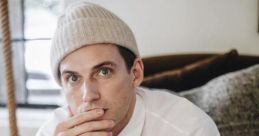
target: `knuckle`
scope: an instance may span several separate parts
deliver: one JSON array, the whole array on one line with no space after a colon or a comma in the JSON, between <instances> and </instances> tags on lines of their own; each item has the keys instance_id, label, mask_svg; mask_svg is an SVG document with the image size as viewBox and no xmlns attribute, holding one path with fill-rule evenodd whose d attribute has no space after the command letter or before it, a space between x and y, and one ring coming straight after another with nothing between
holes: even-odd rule
<instances>
[{"instance_id":1,"label":"knuckle","mask_svg":"<svg viewBox=\"0 0 259 136\"><path fill-rule=\"evenodd\" d=\"M62 129L66 127L66 123L67 122L63 121L59 123L56 128L58 129Z\"/></svg>"},{"instance_id":2,"label":"knuckle","mask_svg":"<svg viewBox=\"0 0 259 136\"><path fill-rule=\"evenodd\" d=\"M67 135L63 132L61 131L64 131L66 127L66 123L65 122L61 122L58 124L57 125L55 129L55 136L65 136Z\"/></svg>"}]
</instances>

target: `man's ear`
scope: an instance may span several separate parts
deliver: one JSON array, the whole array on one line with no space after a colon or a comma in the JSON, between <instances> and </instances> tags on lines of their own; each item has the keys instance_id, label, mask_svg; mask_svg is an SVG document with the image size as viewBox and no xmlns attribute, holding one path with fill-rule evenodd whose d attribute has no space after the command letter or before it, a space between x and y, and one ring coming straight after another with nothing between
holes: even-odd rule
<instances>
[{"instance_id":1,"label":"man's ear","mask_svg":"<svg viewBox=\"0 0 259 136\"><path fill-rule=\"evenodd\" d=\"M132 67L131 71L133 75L133 83L134 87L138 87L141 83L143 81L144 75L144 66L142 61L141 58L136 58Z\"/></svg>"}]
</instances>

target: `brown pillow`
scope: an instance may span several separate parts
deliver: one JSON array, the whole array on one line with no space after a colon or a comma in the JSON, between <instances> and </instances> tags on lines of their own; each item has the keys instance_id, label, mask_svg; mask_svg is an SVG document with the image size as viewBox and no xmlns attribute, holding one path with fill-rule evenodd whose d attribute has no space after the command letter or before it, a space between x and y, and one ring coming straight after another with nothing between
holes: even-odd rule
<instances>
[{"instance_id":1,"label":"brown pillow","mask_svg":"<svg viewBox=\"0 0 259 136\"><path fill-rule=\"evenodd\" d=\"M231 50L231 51L225 54L220 55L216 55L205 59L185 66L182 68L169 70L153 75L144 78L144 79L141 85L146 87L155 88L160 88L169 89L178 92L184 90L191 89L191 88L203 85L211 79L222 74L230 71L231 67L232 67L236 64L238 56L238 52L235 50Z\"/></svg>"}]
</instances>

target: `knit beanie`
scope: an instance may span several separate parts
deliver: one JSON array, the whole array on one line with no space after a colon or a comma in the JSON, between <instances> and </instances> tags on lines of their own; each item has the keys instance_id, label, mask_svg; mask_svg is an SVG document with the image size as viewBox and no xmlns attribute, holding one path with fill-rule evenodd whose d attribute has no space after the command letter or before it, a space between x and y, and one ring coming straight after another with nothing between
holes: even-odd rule
<instances>
[{"instance_id":1,"label":"knit beanie","mask_svg":"<svg viewBox=\"0 0 259 136\"><path fill-rule=\"evenodd\" d=\"M139 52L137 46L136 41L132 32L125 22L124 23L121 19L111 12L98 5L94 4L84 1L78 1L73 3L67 7L64 14L59 18L57 26L56 31L53 37L52 42L50 54L51 60L51 66L52 72L57 83L61 85L59 69L60 62L68 55L74 51L82 47L89 45L101 43L108 43L118 45L126 48L133 52L138 58Z\"/></svg>"}]
</instances>

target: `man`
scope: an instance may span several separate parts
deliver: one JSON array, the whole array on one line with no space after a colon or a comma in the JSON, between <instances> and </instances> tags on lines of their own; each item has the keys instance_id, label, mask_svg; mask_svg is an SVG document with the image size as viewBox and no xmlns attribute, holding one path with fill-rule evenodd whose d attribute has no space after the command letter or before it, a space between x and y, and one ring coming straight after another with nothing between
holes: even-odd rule
<instances>
[{"instance_id":1,"label":"man","mask_svg":"<svg viewBox=\"0 0 259 136\"><path fill-rule=\"evenodd\" d=\"M139 87L143 79L143 64L140 58L135 39L133 34L129 27L120 19L115 15L107 10L97 5L88 3L83 1L79 1L69 6L64 15L60 18L56 32L53 38L51 53L51 63L54 76L59 84L61 85L65 94L67 105L56 110L52 118L43 125L38 131L37 136L118 136L199 136L220 136L217 128L213 121L202 111L187 100L164 91L152 91Z\"/></svg>"}]
</instances>

